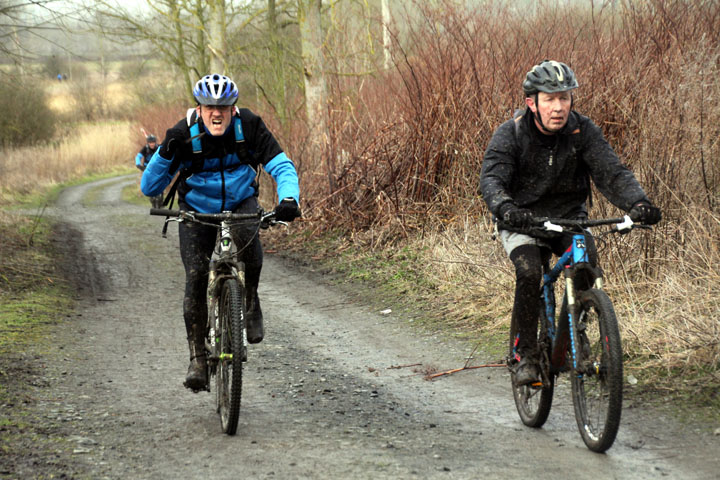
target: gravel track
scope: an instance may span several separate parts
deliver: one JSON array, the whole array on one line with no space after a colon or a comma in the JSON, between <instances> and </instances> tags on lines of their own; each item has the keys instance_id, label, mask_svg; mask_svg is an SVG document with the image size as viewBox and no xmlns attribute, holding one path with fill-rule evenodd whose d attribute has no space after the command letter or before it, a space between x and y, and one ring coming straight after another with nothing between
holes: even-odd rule
<instances>
[{"instance_id":1,"label":"gravel track","mask_svg":"<svg viewBox=\"0 0 720 480\"><path fill-rule=\"evenodd\" d=\"M720 471L720 438L627 405L616 444L605 455L588 452L576 429L567 381L558 385L549 421L541 430L523 427L515 410L507 372L504 368L471 370L430 382L422 374L433 367L443 370L462 366L468 353L467 343L423 332L396 314L384 315L344 287L333 284L323 273L267 253L259 292L266 320L266 340L250 347L245 373L240 423L236 437L223 436L214 406L214 392L194 394L181 387L188 361L181 307L185 279L177 247L177 228L171 224L167 240L160 237L162 219L147 215L147 209L120 201L122 188L136 181L133 175L67 188L49 214L64 222L57 241L66 252L64 268L72 274L81 294L76 312L57 331L54 350L46 353L31 407L53 435L67 439L49 459L1 461L0 478L46 477L132 479L182 478L373 479L421 478L427 479L516 478L523 475L539 478L656 478L711 479ZM475 363L493 362L498 359L478 358Z\"/></svg>"}]
</instances>

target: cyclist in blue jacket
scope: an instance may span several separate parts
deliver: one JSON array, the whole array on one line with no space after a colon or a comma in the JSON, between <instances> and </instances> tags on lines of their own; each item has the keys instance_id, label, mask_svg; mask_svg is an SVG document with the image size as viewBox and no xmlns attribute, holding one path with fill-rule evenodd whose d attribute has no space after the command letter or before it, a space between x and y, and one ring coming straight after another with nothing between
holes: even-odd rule
<instances>
[{"instance_id":1,"label":"cyclist in blue jacket","mask_svg":"<svg viewBox=\"0 0 720 480\"><path fill-rule=\"evenodd\" d=\"M158 148L157 139L154 135L151 134L146 136L146 143L136 155L135 160L136 167L142 172L144 171L151 158ZM162 206L163 195L159 194L150 198L153 207L158 208Z\"/></svg>"},{"instance_id":2,"label":"cyclist in blue jacket","mask_svg":"<svg viewBox=\"0 0 720 480\"><path fill-rule=\"evenodd\" d=\"M153 135L147 135L146 139L146 143L137 154L135 158L135 162L136 166L140 171L144 171L152 156L158 148L157 143L157 138Z\"/></svg>"},{"instance_id":3,"label":"cyclist in blue jacket","mask_svg":"<svg viewBox=\"0 0 720 480\"><path fill-rule=\"evenodd\" d=\"M239 93L236 85L227 75L211 74L203 77L194 85L193 94L198 106L188 111L187 117L168 130L160 148L153 156L142 177L141 188L146 196L159 195L179 170L178 203L180 209L209 213L228 211L251 214L259 209L257 176L261 166L275 180L280 201L275 209L277 221L291 221L300 216L298 176L294 164L283 151L260 117L248 109L235 107ZM183 308L191 360L184 386L195 391L205 387L207 380L204 340L207 318L206 295L209 261L215 242L217 228L196 223L179 223L180 252L186 273L186 284ZM246 265L247 307L247 333L249 343L259 343L264 337L263 319L257 292L263 257L262 247L254 226L233 230L238 245L250 244L239 257Z\"/></svg>"},{"instance_id":4,"label":"cyclist in blue jacket","mask_svg":"<svg viewBox=\"0 0 720 480\"><path fill-rule=\"evenodd\" d=\"M573 90L579 87L574 73L565 63L545 60L528 72L523 83L526 105L524 113L502 124L494 133L486 150L481 171L480 186L483 197L493 215L513 227L513 231L500 229L499 237L516 270L515 297L511 320L519 333L515 370L518 385L538 382L537 353L537 323L540 310L539 291L544 260L552 253L561 254L569 246L570 238L566 236L552 239L534 238L528 229L534 216L575 219L588 217L586 203L590 193L590 179L609 201L629 214L633 221L646 224L655 224L661 220L661 211L651 203L632 172L623 165L598 126L589 119L573 110ZM596 263L596 254L591 236L587 236L590 262Z\"/></svg>"}]
</instances>

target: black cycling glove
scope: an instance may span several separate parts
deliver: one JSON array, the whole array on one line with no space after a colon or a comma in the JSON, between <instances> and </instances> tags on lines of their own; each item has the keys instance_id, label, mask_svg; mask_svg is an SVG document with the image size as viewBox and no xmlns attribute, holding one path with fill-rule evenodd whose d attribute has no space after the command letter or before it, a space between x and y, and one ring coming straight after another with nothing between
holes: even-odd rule
<instances>
[{"instance_id":1,"label":"black cycling glove","mask_svg":"<svg viewBox=\"0 0 720 480\"><path fill-rule=\"evenodd\" d=\"M164 140L160 147L160 151L159 154L166 159L172 159L177 150L185 141L185 135L182 129L175 128L171 128L166 131L166 135Z\"/></svg>"},{"instance_id":2,"label":"black cycling glove","mask_svg":"<svg viewBox=\"0 0 720 480\"><path fill-rule=\"evenodd\" d=\"M297 203L294 198L286 198L281 201L275 208L275 219L278 221L292 222L296 218L301 217L301 212Z\"/></svg>"},{"instance_id":3,"label":"black cycling glove","mask_svg":"<svg viewBox=\"0 0 720 480\"><path fill-rule=\"evenodd\" d=\"M532 210L521 208L512 208L504 213L503 220L510 226L522 230L526 230L533 226L533 220L534 216Z\"/></svg>"},{"instance_id":4,"label":"black cycling glove","mask_svg":"<svg viewBox=\"0 0 720 480\"><path fill-rule=\"evenodd\" d=\"M629 212L629 215L633 222L649 225L657 224L662 218L660 209L647 202L638 202L633 206Z\"/></svg>"}]
</instances>

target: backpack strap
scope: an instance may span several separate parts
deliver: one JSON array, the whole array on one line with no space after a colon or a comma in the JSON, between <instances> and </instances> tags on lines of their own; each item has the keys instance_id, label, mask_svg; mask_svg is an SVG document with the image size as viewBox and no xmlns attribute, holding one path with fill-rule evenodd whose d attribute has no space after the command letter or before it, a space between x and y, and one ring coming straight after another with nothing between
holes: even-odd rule
<instances>
[{"instance_id":1,"label":"backpack strap","mask_svg":"<svg viewBox=\"0 0 720 480\"><path fill-rule=\"evenodd\" d=\"M245 140L242 128L242 122L239 116L238 116L236 121L234 122L235 126L235 135L236 143L243 143Z\"/></svg>"},{"instance_id":2,"label":"backpack strap","mask_svg":"<svg viewBox=\"0 0 720 480\"><path fill-rule=\"evenodd\" d=\"M202 145L200 131L200 124L197 122L190 126L190 137L192 145L193 154L198 154L202 153Z\"/></svg>"},{"instance_id":3,"label":"backpack strap","mask_svg":"<svg viewBox=\"0 0 720 480\"><path fill-rule=\"evenodd\" d=\"M517 141L517 137L519 129L519 125L522 118L524 114L524 110L520 109L516 109L514 113L513 112L513 117L515 129L515 135Z\"/></svg>"}]
</instances>

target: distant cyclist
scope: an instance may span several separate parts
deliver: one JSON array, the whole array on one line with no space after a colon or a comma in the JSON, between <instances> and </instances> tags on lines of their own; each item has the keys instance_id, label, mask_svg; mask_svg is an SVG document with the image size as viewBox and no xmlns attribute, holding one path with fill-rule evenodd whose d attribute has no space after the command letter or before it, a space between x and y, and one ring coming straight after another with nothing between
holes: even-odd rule
<instances>
[{"instance_id":1,"label":"distant cyclist","mask_svg":"<svg viewBox=\"0 0 720 480\"><path fill-rule=\"evenodd\" d=\"M144 171L152 156L158 148L157 142L157 138L153 135L147 135L146 139L146 143L137 154L135 158L135 162L136 166L140 171Z\"/></svg>"},{"instance_id":2,"label":"distant cyclist","mask_svg":"<svg viewBox=\"0 0 720 480\"><path fill-rule=\"evenodd\" d=\"M151 158L158 148L157 139L154 135L151 134L146 136L146 143L137 154L135 158L135 162L136 166L141 172L144 171ZM150 198L152 206L158 208L162 206L163 195L161 193Z\"/></svg>"},{"instance_id":3,"label":"distant cyclist","mask_svg":"<svg viewBox=\"0 0 720 480\"><path fill-rule=\"evenodd\" d=\"M598 126L589 119L573 110L573 90L579 87L574 73L565 63L547 60L531 68L523 83L526 107L523 114L505 122L495 131L485 152L480 181L482 195L493 215L525 233L503 230L499 231L501 241L515 268L516 276L515 296L512 316L519 333L515 371L518 385L538 382L537 353L537 323L540 306L539 291L543 261L553 253L562 254L572 239L566 236L552 239L540 239L526 234L534 216L575 219L588 217L586 203L590 193L590 178L609 201L629 214L634 221L646 224L655 224L661 220L661 211L651 203L631 171L623 165ZM596 262L596 253L591 237L587 236L591 264Z\"/></svg>"},{"instance_id":4,"label":"distant cyclist","mask_svg":"<svg viewBox=\"0 0 720 480\"><path fill-rule=\"evenodd\" d=\"M142 190L148 197L161 193L178 170L178 208L205 213L228 211L251 214L259 209L257 176L261 167L276 181L279 203L275 208L277 220L291 221L300 216L298 176L294 164L283 151L260 117L248 109L235 107L239 94L236 84L226 75L213 74L202 77L195 85L192 93L198 105L173 127L167 130L165 138L144 172L141 184ZM191 360L184 386L193 390L203 389L206 383L206 363L204 343L207 318L206 293L209 261L215 242L217 228L196 223L179 223L179 237L180 251L186 274L186 283L183 309ZM247 309L247 334L249 343L258 343L264 338L263 319L257 292L263 257L262 247L254 227L238 228L233 231L238 246L249 244L239 257L246 265Z\"/></svg>"}]
</instances>

